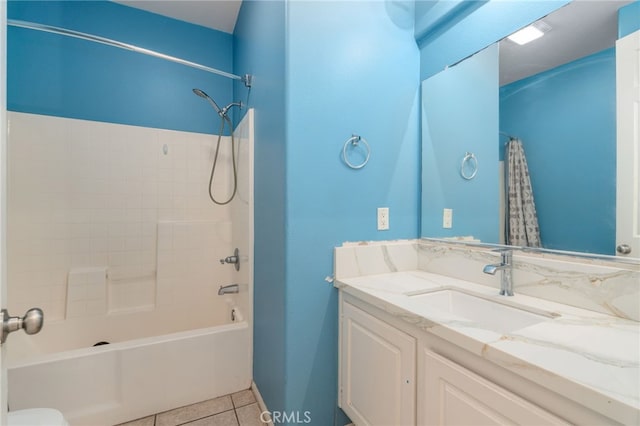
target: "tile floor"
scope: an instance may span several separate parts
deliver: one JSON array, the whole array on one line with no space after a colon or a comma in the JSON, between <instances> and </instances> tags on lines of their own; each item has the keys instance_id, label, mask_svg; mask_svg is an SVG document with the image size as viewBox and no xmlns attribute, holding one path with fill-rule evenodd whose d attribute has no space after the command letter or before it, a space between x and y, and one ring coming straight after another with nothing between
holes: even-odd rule
<instances>
[{"instance_id":1,"label":"tile floor","mask_svg":"<svg viewBox=\"0 0 640 426\"><path fill-rule=\"evenodd\" d=\"M251 388L243 391L168 411L119 425L120 426L176 426L180 425L197 426L265 426L260 420L260 409Z\"/></svg>"}]
</instances>

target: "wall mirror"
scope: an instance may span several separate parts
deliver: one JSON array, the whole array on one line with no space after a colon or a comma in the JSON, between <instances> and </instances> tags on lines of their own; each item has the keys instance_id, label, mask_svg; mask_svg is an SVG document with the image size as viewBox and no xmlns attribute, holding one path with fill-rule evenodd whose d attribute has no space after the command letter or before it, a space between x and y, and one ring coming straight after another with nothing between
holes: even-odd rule
<instances>
[{"instance_id":1,"label":"wall mirror","mask_svg":"<svg viewBox=\"0 0 640 426\"><path fill-rule=\"evenodd\" d=\"M463 239L480 243L505 244L504 152L506 143L516 138L522 142L528 165L540 232L541 248L604 255L616 255L616 67L617 11L631 1L574 1L533 23L545 34L531 43L520 45L506 38L422 82L422 142L423 180L421 236L425 237ZM633 253L629 257L640 258L640 253ZM630 172L627 184L634 179ZM475 171L475 177L467 179Z\"/></svg>"}]
</instances>

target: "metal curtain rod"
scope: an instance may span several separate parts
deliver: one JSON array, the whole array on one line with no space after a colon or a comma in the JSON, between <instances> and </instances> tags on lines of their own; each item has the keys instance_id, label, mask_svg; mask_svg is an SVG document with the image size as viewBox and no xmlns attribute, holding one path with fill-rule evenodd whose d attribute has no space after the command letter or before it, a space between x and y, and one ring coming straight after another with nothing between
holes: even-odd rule
<instances>
[{"instance_id":1,"label":"metal curtain rod","mask_svg":"<svg viewBox=\"0 0 640 426\"><path fill-rule=\"evenodd\" d=\"M31 22L18 20L8 19L7 24L11 26L58 34L66 36L85 40L139 53L177 63L218 75L236 80L242 81L246 87L251 87L252 81L252 76L248 74L240 76L223 71L179 58L129 44L106 38L63 28Z\"/></svg>"},{"instance_id":2,"label":"metal curtain rod","mask_svg":"<svg viewBox=\"0 0 640 426\"><path fill-rule=\"evenodd\" d=\"M502 135L506 136L511 140L517 139L516 137L509 134L505 132L500 131L499 133Z\"/></svg>"}]
</instances>

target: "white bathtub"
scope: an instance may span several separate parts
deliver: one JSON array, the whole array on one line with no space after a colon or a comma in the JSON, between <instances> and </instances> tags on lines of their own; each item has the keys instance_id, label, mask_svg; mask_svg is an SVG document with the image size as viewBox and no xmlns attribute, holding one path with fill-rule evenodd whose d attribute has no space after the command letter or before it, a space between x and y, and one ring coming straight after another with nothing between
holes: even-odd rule
<instances>
[{"instance_id":1,"label":"white bathtub","mask_svg":"<svg viewBox=\"0 0 640 426\"><path fill-rule=\"evenodd\" d=\"M31 357L28 361L10 360L8 368L9 404L11 410L36 407L52 407L61 410L71 425L112 425L241 390L250 387L252 378L251 331L247 321L139 339Z\"/></svg>"}]
</instances>

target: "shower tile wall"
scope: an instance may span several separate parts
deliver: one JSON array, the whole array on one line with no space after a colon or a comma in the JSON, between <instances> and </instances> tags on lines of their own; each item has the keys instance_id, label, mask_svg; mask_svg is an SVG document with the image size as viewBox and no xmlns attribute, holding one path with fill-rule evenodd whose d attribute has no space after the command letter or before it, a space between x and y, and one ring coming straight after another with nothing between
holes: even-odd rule
<instances>
[{"instance_id":1,"label":"shower tile wall","mask_svg":"<svg viewBox=\"0 0 640 426\"><path fill-rule=\"evenodd\" d=\"M214 206L208 198L207 187L217 136L9 112L8 247L8 297L11 312L22 312L32 306L43 307L48 320L65 319L68 277L72 268L107 268L108 312L153 308L157 295L157 265L158 221L204 221L230 227L230 211L228 206ZM227 167L230 152L223 151L213 190L224 195L231 184ZM229 238L220 238L214 254L222 257L232 252Z\"/></svg>"},{"instance_id":2,"label":"shower tile wall","mask_svg":"<svg viewBox=\"0 0 640 426\"><path fill-rule=\"evenodd\" d=\"M171 327L177 327L181 330L190 328L189 323L194 328L206 327L211 324L221 324L227 322L227 314L230 309L211 309L211 299L220 298L217 294L218 287L232 282L230 265L221 266L217 260L232 254L230 247L227 252L220 252L220 243L223 242L225 246L231 247L232 237L232 223L225 221L216 222L200 221L159 221L158 226L157 296L155 304L165 312L176 313L170 317Z\"/></svg>"},{"instance_id":3,"label":"shower tile wall","mask_svg":"<svg viewBox=\"0 0 640 426\"><path fill-rule=\"evenodd\" d=\"M66 317L78 317L98 315L103 315L107 313L107 289L106 285L107 273L106 268L73 268L70 270L67 282L67 292Z\"/></svg>"}]
</instances>

